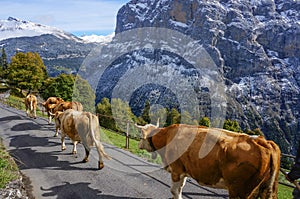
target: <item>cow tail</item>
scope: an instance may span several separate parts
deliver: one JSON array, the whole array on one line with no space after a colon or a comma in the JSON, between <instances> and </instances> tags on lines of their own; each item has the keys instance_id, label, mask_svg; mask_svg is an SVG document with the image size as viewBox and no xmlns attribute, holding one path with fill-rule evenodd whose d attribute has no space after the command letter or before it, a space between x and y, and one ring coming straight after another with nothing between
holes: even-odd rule
<instances>
[{"instance_id":1,"label":"cow tail","mask_svg":"<svg viewBox=\"0 0 300 199\"><path fill-rule=\"evenodd\" d=\"M273 141L269 142L272 147L271 146L270 163L270 179L268 185L272 195L270 198L277 198L278 186L278 179L280 168L280 153L281 153L279 148Z\"/></svg>"},{"instance_id":2,"label":"cow tail","mask_svg":"<svg viewBox=\"0 0 300 199\"><path fill-rule=\"evenodd\" d=\"M110 160L112 158L107 154L105 153L104 148L100 140L97 140L94 133L95 133L93 129L93 124L92 119L93 115L90 113L88 113L89 123L90 136L91 135L93 140L96 145L98 151L101 155L103 157ZM97 124L99 124L98 120L97 119ZM99 136L100 138L100 135Z\"/></svg>"}]
</instances>

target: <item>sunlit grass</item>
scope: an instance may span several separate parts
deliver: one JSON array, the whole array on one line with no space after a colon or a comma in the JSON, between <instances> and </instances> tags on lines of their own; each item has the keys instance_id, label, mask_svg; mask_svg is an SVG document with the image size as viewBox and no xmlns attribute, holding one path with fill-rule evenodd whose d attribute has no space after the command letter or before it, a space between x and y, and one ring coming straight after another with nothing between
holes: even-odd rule
<instances>
[{"instance_id":1,"label":"sunlit grass","mask_svg":"<svg viewBox=\"0 0 300 199\"><path fill-rule=\"evenodd\" d=\"M12 157L6 152L5 147L4 147L2 142L2 138L0 138L0 188L4 188L7 184L9 182L18 178L18 168Z\"/></svg>"}]
</instances>

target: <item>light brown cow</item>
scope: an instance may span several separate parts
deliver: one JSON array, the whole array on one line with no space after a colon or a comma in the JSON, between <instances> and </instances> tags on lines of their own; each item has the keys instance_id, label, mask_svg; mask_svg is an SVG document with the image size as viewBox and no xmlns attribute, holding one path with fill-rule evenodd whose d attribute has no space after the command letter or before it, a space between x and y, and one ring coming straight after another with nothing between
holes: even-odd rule
<instances>
[{"instance_id":1,"label":"light brown cow","mask_svg":"<svg viewBox=\"0 0 300 199\"><path fill-rule=\"evenodd\" d=\"M34 117L36 120L36 113L37 101L37 97L35 95L31 94L30 93L27 97L26 95L25 102L26 112L27 116L32 117Z\"/></svg>"},{"instance_id":2,"label":"light brown cow","mask_svg":"<svg viewBox=\"0 0 300 199\"><path fill-rule=\"evenodd\" d=\"M63 101L58 104L54 104L49 106L49 107L52 111L52 114L50 111L50 115L55 116L57 112L59 115L62 112L66 110L71 109L78 111L83 111L83 107L81 103L79 102L67 102ZM58 134L60 127L56 125L56 129L54 137L57 137L58 135Z\"/></svg>"},{"instance_id":3,"label":"light brown cow","mask_svg":"<svg viewBox=\"0 0 300 199\"><path fill-rule=\"evenodd\" d=\"M278 177L280 166L280 149L274 142L268 141L261 136L254 137L229 131L223 129L200 127L202 126L192 126L181 124L172 125L168 127L163 128L149 124L145 126L136 126L142 130L142 138L139 144L139 149L145 149L149 152L157 152L162 158L165 167L171 174L172 181L171 192L175 199L182 199L182 189L185 183L186 177L192 177L201 185L228 190L230 198L252 199L260 197L262 199L277 198L278 181Z\"/></svg>"},{"instance_id":4,"label":"light brown cow","mask_svg":"<svg viewBox=\"0 0 300 199\"><path fill-rule=\"evenodd\" d=\"M55 106L55 105L60 104L58 103L65 101L61 98L57 97L49 97L46 101L42 103L42 106L45 107L46 111L48 115L48 121L49 125L51 123L52 115L51 116L52 110Z\"/></svg>"},{"instance_id":5,"label":"light brown cow","mask_svg":"<svg viewBox=\"0 0 300 199\"><path fill-rule=\"evenodd\" d=\"M65 141L64 140L67 135L73 142L73 154L76 154L77 152L76 146L79 141L84 145L86 155L82 162L88 162L88 158L91 149L95 144L97 149L99 157L98 168L101 169L104 167L103 161L103 157L109 159L111 157L104 152L104 148L100 140L100 130L99 121L97 116L91 113L87 112L81 112L71 109L66 110L66 111L56 114L56 119L55 117L56 125L60 125L61 133L61 142L62 142L61 146L62 150L66 149Z\"/></svg>"}]
</instances>

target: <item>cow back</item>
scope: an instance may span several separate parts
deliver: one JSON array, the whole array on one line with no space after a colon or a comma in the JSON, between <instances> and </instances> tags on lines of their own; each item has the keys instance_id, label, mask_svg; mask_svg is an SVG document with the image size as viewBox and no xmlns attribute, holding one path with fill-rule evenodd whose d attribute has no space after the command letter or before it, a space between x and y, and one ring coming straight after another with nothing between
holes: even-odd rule
<instances>
[{"instance_id":1,"label":"cow back","mask_svg":"<svg viewBox=\"0 0 300 199\"><path fill-rule=\"evenodd\" d=\"M79 138L78 132L76 128L76 119L75 119L80 113L71 109L67 109L63 114L61 118L61 130L64 134L68 135L68 137L74 141L80 141L80 136Z\"/></svg>"},{"instance_id":2,"label":"cow back","mask_svg":"<svg viewBox=\"0 0 300 199\"><path fill-rule=\"evenodd\" d=\"M97 116L89 112L81 112L81 114L77 116L76 117L76 128L79 134L82 139L83 144L89 147L94 146L95 142L96 141L100 142L100 128L98 118Z\"/></svg>"}]
</instances>

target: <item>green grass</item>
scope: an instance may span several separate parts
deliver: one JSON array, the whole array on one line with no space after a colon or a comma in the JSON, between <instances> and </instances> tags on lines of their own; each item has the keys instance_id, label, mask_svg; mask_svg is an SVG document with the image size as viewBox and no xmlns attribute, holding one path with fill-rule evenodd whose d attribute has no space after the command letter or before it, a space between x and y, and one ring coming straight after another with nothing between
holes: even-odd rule
<instances>
[{"instance_id":1,"label":"green grass","mask_svg":"<svg viewBox=\"0 0 300 199\"><path fill-rule=\"evenodd\" d=\"M125 148L126 142L126 136L124 135L119 134L107 129L101 128L101 141L118 147L119 148L126 150L143 158L150 162L157 163L155 164L160 164L162 163L161 159L158 155L156 159L152 159L151 156L151 154L144 150L140 150L138 147L138 145L139 141L134 139L129 138L129 148L127 149Z\"/></svg>"},{"instance_id":2,"label":"green grass","mask_svg":"<svg viewBox=\"0 0 300 199\"><path fill-rule=\"evenodd\" d=\"M9 182L14 180L18 178L19 172L18 173L18 168L12 157L6 152L5 147L4 147L2 142L2 138L0 138L0 188L4 188Z\"/></svg>"},{"instance_id":3,"label":"green grass","mask_svg":"<svg viewBox=\"0 0 300 199\"><path fill-rule=\"evenodd\" d=\"M279 184L278 191L278 199L290 199L292 198L292 194L293 188L292 188Z\"/></svg>"}]
</instances>

